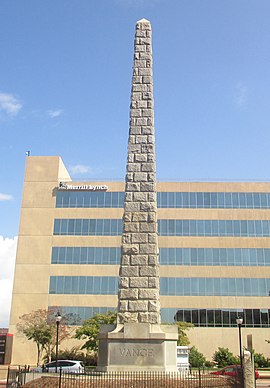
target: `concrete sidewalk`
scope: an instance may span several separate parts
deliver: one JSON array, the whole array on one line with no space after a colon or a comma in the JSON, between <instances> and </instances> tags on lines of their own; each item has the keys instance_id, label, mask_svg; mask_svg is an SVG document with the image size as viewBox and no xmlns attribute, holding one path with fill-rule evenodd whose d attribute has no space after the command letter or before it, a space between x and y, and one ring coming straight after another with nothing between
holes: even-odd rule
<instances>
[{"instance_id":1,"label":"concrete sidewalk","mask_svg":"<svg viewBox=\"0 0 270 388\"><path fill-rule=\"evenodd\" d=\"M263 388L270 387L270 383L269 379L260 379L256 380L256 387L259 388Z\"/></svg>"}]
</instances>

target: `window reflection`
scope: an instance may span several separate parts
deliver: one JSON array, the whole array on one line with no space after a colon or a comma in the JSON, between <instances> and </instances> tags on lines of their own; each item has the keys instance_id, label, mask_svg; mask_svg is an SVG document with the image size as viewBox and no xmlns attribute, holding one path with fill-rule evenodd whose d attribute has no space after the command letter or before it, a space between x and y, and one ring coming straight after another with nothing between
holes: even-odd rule
<instances>
[{"instance_id":1,"label":"window reflection","mask_svg":"<svg viewBox=\"0 0 270 388\"><path fill-rule=\"evenodd\" d=\"M195 326L220 327L237 327L236 320L237 316L241 315L243 318L243 327L269 327L269 310L263 309L190 309L163 308L161 311L161 316L166 316L168 322L179 321L183 321L191 323Z\"/></svg>"},{"instance_id":2,"label":"window reflection","mask_svg":"<svg viewBox=\"0 0 270 388\"><path fill-rule=\"evenodd\" d=\"M116 236L122 234L122 219L54 219L54 235L107 235Z\"/></svg>"},{"instance_id":3,"label":"window reflection","mask_svg":"<svg viewBox=\"0 0 270 388\"><path fill-rule=\"evenodd\" d=\"M174 277L166 278L164 277L160 279L160 294L170 296L179 296L183 295L188 296L194 295L194 291L198 290L198 295L203 296L268 296L269 292L268 279L260 278L254 278L250 279L246 278L172 278Z\"/></svg>"},{"instance_id":4,"label":"window reflection","mask_svg":"<svg viewBox=\"0 0 270 388\"><path fill-rule=\"evenodd\" d=\"M198 266L270 266L270 248L159 248L159 255L160 265L172 265L177 266L181 265ZM51 264L93 264L102 265L106 264L119 265L121 256L120 247L53 247L51 255Z\"/></svg>"},{"instance_id":5,"label":"window reflection","mask_svg":"<svg viewBox=\"0 0 270 388\"><path fill-rule=\"evenodd\" d=\"M163 208L246 208L265 209L270 208L270 193L262 193L224 192L158 192L157 195L158 207ZM73 208L90 207L94 208L98 207L103 208L124 208L124 192L118 192L66 191L57 191L56 198L56 208L64 208L68 207Z\"/></svg>"},{"instance_id":6,"label":"window reflection","mask_svg":"<svg viewBox=\"0 0 270 388\"><path fill-rule=\"evenodd\" d=\"M193 220L163 220L158 220L159 235L164 236L222 236L251 237L270 237L270 220Z\"/></svg>"},{"instance_id":7,"label":"window reflection","mask_svg":"<svg viewBox=\"0 0 270 388\"><path fill-rule=\"evenodd\" d=\"M190 296L196 294L203 296L268 296L268 288L267 279L257 278L250 279L240 278L166 278L164 277L160 279L160 295L176 296ZM109 294L109 290L112 290L114 295L118 290L118 277L113 277L87 276L85 277L81 276L77 277L67 276L51 276L50 281L50 294L79 294L84 288L86 294Z\"/></svg>"},{"instance_id":8,"label":"window reflection","mask_svg":"<svg viewBox=\"0 0 270 388\"><path fill-rule=\"evenodd\" d=\"M120 247L52 247L52 255L51 264L95 264L99 265L110 264L120 264Z\"/></svg>"},{"instance_id":9,"label":"window reflection","mask_svg":"<svg viewBox=\"0 0 270 388\"><path fill-rule=\"evenodd\" d=\"M65 324L72 326L73 325L82 325L83 321L92 317L97 314L105 314L109 311L113 311L112 312L116 310L116 306L112 307L91 307L71 306L57 306L57 310L61 313L61 315L65 320ZM54 310L56 306L49 306L49 311L50 309Z\"/></svg>"},{"instance_id":10,"label":"window reflection","mask_svg":"<svg viewBox=\"0 0 270 388\"><path fill-rule=\"evenodd\" d=\"M222 236L257 237L270 237L270 220L185 220L167 220L163 219L158 221L158 230L160 236ZM107 236L118 236L122 234L122 220L118 219L54 219L54 235L67 235L84 236L88 235Z\"/></svg>"},{"instance_id":11,"label":"window reflection","mask_svg":"<svg viewBox=\"0 0 270 388\"><path fill-rule=\"evenodd\" d=\"M108 295L110 290L113 295L117 293L118 287L118 277L106 277L94 276L96 277L88 276L50 276L50 294L104 294Z\"/></svg>"}]
</instances>

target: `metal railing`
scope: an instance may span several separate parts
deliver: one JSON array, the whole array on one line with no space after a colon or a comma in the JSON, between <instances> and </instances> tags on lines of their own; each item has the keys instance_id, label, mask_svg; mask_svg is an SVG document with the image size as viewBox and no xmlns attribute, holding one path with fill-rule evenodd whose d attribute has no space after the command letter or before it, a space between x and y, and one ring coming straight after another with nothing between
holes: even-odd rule
<instances>
[{"instance_id":1,"label":"metal railing","mask_svg":"<svg viewBox=\"0 0 270 388\"><path fill-rule=\"evenodd\" d=\"M9 388L15 388L20 387L24 385L26 381L26 373L30 372L29 371L29 367L25 366L23 367L20 366L16 367L8 367L7 376L7 380L6 387Z\"/></svg>"},{"instance_id":2,"label":"metal railing","mask_svg":"<svg viewBox=\"0 0 270 388\"><path fill-rule=\"evenodd\" d=\"M25 383L35 379L35 384L38 384L37 379L40 380L41 387L60 388L153 388L243 388L243 380L240 378L234 378L226 376L214 375L205 371L199 370L186 372L182 373L178 372L155 372L151 371L131 372L100 372L94 371L83 373L77 373L65 372L60 369L58 373L38 373L29 371L29 367L9 367L7 377L7 388L14 388L22 387Z\"/></svg>"},{"instance_id":3,"label":"metal railing","mask_svg":"<svg viewBox=\"0 0 270 388\"><path fill-rule=\"evenodd\" d=\"M242 382L238 379L216 375L208 374L203 374L200 370L194 373L183 374L178 372L105 372L94 372L90 374L75 374L60 372L58 379L55 386L61 388L83 388L87 387L104 388L173 388L243 388Z\"/></svg>"}]
</instances>

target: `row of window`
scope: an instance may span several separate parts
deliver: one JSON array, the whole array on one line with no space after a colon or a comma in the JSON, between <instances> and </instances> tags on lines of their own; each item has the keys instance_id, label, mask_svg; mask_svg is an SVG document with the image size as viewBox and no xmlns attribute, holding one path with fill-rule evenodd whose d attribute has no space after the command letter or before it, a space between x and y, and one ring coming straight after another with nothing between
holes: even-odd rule
<instances>
[{"instance_id":1,"label":"row of window","mask_svg":"<svg viewBox=\"0 0 270 388\"><path fill-rule=\"evenodd\" d=\"M270 292L270 279L264 278L202 278L160 278L160 294L166 296L269 296ZM118 277L82 276L51 276L49 294L93 294L116 295L118 291Z\"/></svg>"},{"instance_id":2,"label":"row of window","mask_svg":"<svg viewBox=\"0 0 270 388\"><path fill-rule=\"evenodd\" d=\"M270 208L270 193L262 193L228 192L157 192L157 203L159 208L229 208L260 209L266 209ZM123 208L125 193L123 192L106 192L72 191L58 191L56 197L56 208Z\"/></svg>"},{"instance_id":3,"label":"row of window","mask_svg":"<svg viewBox=\"0 0 270 388\"><path fill-rule=\"evenodd\" d=\"M160 248L159 255L160 265L178 265L223 266L270 266L270 248ZM104 265L108 264L115 265L119 265L120 261L121 251L119 247L53 247L51 263L54 264L91 264Z\"/></svg>"},{"instance_id":4,"label":"row of window","mask_svg":"<svg viewBox=\"0 0 270 388\"><path fill-rule=\"evenodd\" d=\"M91 294L116 295L118 292L118 277L108 276L110 277L102 276L51 276L50 281L49 294Z\"/></svg>"},{"instance_id":5,"label":"row of window","mask_svg":"<svg viewBox=\"0 0 270 388\"><path fill-rule=\"evenodd\" d=\"M109 311L116 311L116 307L94 307L64 306L57 306L57 311L59 311L64 320L65 324L70 325L82 325L83 321L87 319L92 317L97 314L105 314ZM55 306L51 306L50 305L49 310L53 308L55 309Z\"/></svg>"},{"instance_id":6,"label":"row of window","mask_svg":"<svg viewBox=\"0 0 270 388\"><path fill-rule=\"evenodd\" d=\"M160 291L161 295L176 296L252 296L269 296L270 290L270 279L264 278L209 278L199 277L197 278L160 278Z\"/></svg>"},{"instance_id":7,"label":"row of window","mask_svg":"<svg viewBox=\"0 0 270 388\"><path fill-rule=\"evenodd\" d=\"M163 208L232 208L255 209L265 209L270 208L270 193L255 193L233 192L158 192L157 195L158 207Z\"/></svg>"},{"instance_id":8,"label":"row of window","mask_svg":"<svg viewBox=\"0 0 270 388\"><path fill-rule=\"evenodd\" d=\"M172 323L175 321L179 321L192 323L194 326L205 327L237 327L236 320L239 315L243 320L243 327L270 327L270 310L266 309L188 309L166 308L161 308L161 321L165 323ZM65 322L70 325L81 325L83 321L97 314L105 314L109 311L116 311L116 307L91 307L69 306L60 306L57 308L65 319Z\"/></svg>"},{"instance_id":9,"label":"row of window","mask_svg":"<svg viewBox=\"0 0 270 388\"><path fill-rule=\"evenodd\" d=\"M270 237L270 220L159 220L158 225L159 235L162 236L221 236L250 237Z\"/></svg>"},{"instance_id":10,"label":"row of window","mask_svg":"<svg viewBox=\"0 0 270 388\"><path fill-rule=\"evenodd\" d=\"M211 266L270 266L270 248L160 248L159 253L160 265L188 265Z\"/></svg>"},{"instance_id":11,"label":"row of window","mask_svg":"<svg viewBox=\"0 0 270 388\"><path fill-rule=\"evenodd\" d=\"M243 327L269 327L270 323L270 310L266 309L197 309L164 309L160 312L163 314L163 320L165 314L170 316L170 321L171 323L173 318L175 321L179 321L190 322L195 326L206 327L233 327L237 326L236 322L236 318L239 317L243 318ZM170 310L168 311L163 311L165 310Z\"/></svg>"},{"instance_id":12,"label":"row of window","mask_svg":"<svg viewBox=\"0 0 270 388\"><path fill-rule=\"evenodd\" d=\"M221 236L250 237L270 237L270 220L173 220L175 219L169 220L164 219L158 221L158 232L160 236ZM118 219L54 219L54 235L86 235L117 236L122 235L122 220Z\"/></svg>"},{"instance_id":13,"label":"row of window","mask_svg":"<svg viewBox=\"0 0 270 388\"><path fill-rule=\"evenodd\" d=\"M117 236L122 235L123 224L121 219L55 219L54 224L54 235L94 235L113 236Z\"/></svg>"},{"instance_id":14,"label":"row of window","mask_svg":"<svg viewBox=\"0 0 270 388\"><path fill-rule=\"evenodd\" d=\"M82 191L57 191L56 198L56 207L59 208L123 208L124 204L125 192L104 192Z\"/></svg>"},{"instance_id":15,"label":"row of window","mask_svg":"<svg viewBox=\"0 0 270 388\"><path fill-rule=\"evenodd\" d=\"M52 258L51 263L54 264L100 264L104 265L108 264L115 265L120 265L120 248L116 247L52 247Z\"/></svg>"}]
</instances>

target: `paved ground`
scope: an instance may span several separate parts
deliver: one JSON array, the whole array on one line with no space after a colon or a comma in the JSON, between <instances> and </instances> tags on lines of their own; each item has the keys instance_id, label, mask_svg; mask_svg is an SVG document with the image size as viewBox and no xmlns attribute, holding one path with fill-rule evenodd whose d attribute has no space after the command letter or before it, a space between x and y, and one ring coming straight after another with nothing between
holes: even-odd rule
<instances>
[{"instance_id":1,"label":"paved ground","mask_svg":"<svg viewBox=\"0 0 270 388\"><path fill-rule=\"evenodd\" d=\"M261 388L270 387L270 380L268 379L260 379L256 381L256 386L257 388Z\"/></svg>"}]
</instances>

